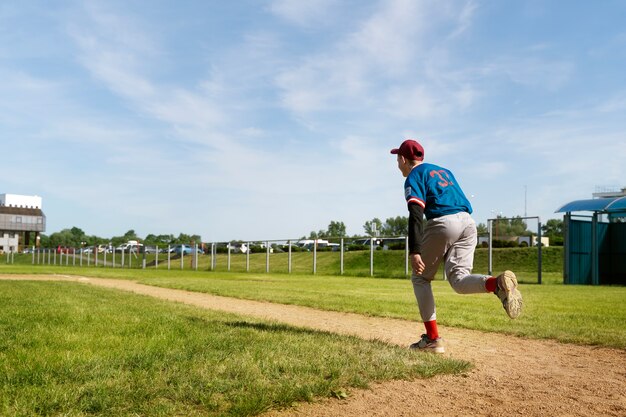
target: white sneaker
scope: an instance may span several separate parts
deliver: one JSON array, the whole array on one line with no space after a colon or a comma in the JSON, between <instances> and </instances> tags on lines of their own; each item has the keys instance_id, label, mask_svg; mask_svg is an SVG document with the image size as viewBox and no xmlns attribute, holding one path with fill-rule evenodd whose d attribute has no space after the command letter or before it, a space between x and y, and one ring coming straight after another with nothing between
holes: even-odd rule
<instances>
[{"instance_id":1,"label":"white sneaker","mask_svg":"<svg viewBox=\"0 0 626 417\"><path fill-rule=\"evenodd\" d=\"M521 294L517 288L518 286L517 280L515 275L512 271L506 270L497 277L497 284L495 294L500 299L505 310L510 318L513 319L517 318L521 314L523 302Z\"/></svg>"}]
</instances>

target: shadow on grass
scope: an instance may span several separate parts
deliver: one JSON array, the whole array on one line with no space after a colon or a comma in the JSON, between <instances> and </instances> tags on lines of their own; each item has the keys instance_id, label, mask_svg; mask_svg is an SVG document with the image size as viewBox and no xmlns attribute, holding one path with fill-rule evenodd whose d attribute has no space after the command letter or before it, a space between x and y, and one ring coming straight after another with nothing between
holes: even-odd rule
<instances>
[{"instance_id":1,"label":"shadow on grass","mask_svg":"<svg viewBox=\"0 0 626 417\"><path fill-rule=\"evenodd\" d=\"M237 321L233 322L228 322L224 324L229 327L251 329L264 332L287 333L298 334L315 335L330 334L327 332L318 330L302 328L276 323L258 323L242 321Z\"/></svg>"}]
</instances>

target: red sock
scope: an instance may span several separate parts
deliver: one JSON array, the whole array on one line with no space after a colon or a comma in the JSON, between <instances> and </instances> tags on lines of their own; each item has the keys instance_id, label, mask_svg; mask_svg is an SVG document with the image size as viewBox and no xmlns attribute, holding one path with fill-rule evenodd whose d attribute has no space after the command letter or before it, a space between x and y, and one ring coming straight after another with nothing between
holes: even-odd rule
<instances>
[{"instance_id":1,"label":"red sock","mask_svg":"<svg viewBox=\"0 0 626 417\"><path fill-rule=\"evenodd\" d=\"M485 284L486 291L491 293L495 292L497 285L497 278L493 277L488 277Z\"/></svg>"},{"instance_id":2,"label":"red sock","mask_svg":"<svg viewBox=\"0 0 626 417\"><path fill-rule=\"evenodd\" d=\"M428 338L432 340L439 338L438 331L436 320L431 320L433 321L424 322L425 327Z\"/></svg>"}]
</instances>

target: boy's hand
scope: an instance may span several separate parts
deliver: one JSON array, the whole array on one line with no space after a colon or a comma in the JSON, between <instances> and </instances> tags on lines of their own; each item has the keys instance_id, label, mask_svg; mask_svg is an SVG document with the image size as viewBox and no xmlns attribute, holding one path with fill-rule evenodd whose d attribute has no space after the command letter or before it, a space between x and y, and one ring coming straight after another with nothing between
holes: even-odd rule
<instances>
[{"instance_id":1,"label":"boy's hand","mask_svg":"<svg viewBox=\"0 0 626 417\"><path fill-rule=\"evenodd\" d=\"M411 254L410 257L412 267L413 271L414 274L419 275L423 273L425 268L425 265L421 258L421 254Z\"/></svg>"}]
</instances>

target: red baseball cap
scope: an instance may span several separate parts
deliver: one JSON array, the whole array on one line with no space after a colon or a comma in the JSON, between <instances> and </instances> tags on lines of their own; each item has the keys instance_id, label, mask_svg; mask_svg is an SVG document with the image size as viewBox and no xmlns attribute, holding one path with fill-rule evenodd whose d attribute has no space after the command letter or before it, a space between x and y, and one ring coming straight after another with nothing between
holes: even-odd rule
<instances>
[{"instance_id":1,"label":"red baseball cap","mask_svg":"<svg viewBox=\"0 0 626 417\"><path fill-rule=\"evenodd\" d=\"M410 139L403 141L399 148L391 149L391 154L398 154L410 160L414 160L421 161L424 159L424 149L417 141Z\"/></svg>"}]
</instances>

